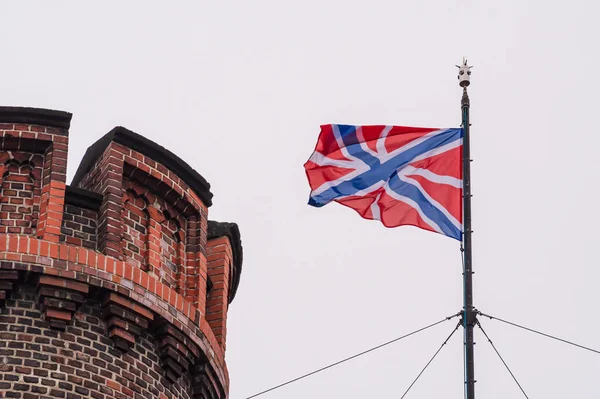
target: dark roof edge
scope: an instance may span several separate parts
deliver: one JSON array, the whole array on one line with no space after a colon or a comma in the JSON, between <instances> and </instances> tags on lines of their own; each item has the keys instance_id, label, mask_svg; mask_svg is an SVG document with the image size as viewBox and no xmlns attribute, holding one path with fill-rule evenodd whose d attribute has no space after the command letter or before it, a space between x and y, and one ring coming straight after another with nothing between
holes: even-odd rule
<instances>
[{"instance_id":1,"label":"dark roof edge","mask_svg":"<svg viewBox=\"0 0 600 399\"><path fill-rule=\"evenodd\" d=\"M210 191L210 184L197 172L184 161L172 152L152 141L142 136L123 127L119 126L113 129L89 147L86 152L73 179L72 184L77 185L109 145L113 141L135 150L161 164L174 173L182 180L197 194L207 207L212 206L212 199L213 195Z\"/></svg>"},{"instance_id":2,"label":"dark roof edge","mask_svg":"<svg viewBox=\"0 0 600 399\"><path fill-rule=\"evenodd\" d=\"M87 148L85 153L72 180L71 185L76 186L80 183L84 176L87 174L104 151L113 140L115 128Z\"/></svg>"},{"instance_id":3,"label":"dark roof edge","mask_svg":"<svg viewBox=\"0 0 600 399\"><path fill-rule=\"evenodd\" d=\"M72 115L71 113L62 111L38 108L0 106L0 123L21 123L60 128L68 130L70 126Z\"/></svg>"},{"instance_id":4,"label":"dark roof edge","mask_svg":"<svg viewBox=\"0 0 600 399\"><path fill-rule=\"evenodd\" d=\"M83 208L92 210L99 211L103 199L102 195L89 191L79 188L73 186L67 185L65 193L65 204L72 205Z\"/></svg>"},{"instance_id":5,"label":"dark roof edge","mask_svg":"<svg viewBox=\"0 0 600 399\"><path fill-rule=\"evenodd\" d=\"M241 237L238 225L236 223L220 222L209 220L208 223L208 240L209 240L225 236L229 238L232 248L235 267L235 275L232 276L232 285L229 292L229 304L233 301L239 285L242 270L243 260L243 250L241 241Z\"/></svg>"}]
</instances>

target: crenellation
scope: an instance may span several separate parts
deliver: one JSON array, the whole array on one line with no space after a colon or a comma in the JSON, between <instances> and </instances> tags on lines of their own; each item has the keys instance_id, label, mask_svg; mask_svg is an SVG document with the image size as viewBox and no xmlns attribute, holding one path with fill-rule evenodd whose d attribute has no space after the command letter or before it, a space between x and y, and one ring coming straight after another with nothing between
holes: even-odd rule
<instances>
[{"instance_id":1,"label":"crenellation","mask_svg":"<svg viewBox=\"0 0 600 399\"><path fill-rule=\"evenodd\" d=\"M0 391L24 398L39 396L98 398L227 398L229 381L225 360L225 320L228 306L235 295L241 269L241 243L236 225L229 224L210 230L208 220L208 207L213 203L209 183L174 154L139 135L120 127L114 129L91 146L86 153L71 185L66 185L68 139L71 114L58 111L24 108L0 107L0 338L0 355L7 358L6 366L0 361ZM226 249L217 251L215 241Z\"/></svg>"}]
</instances>

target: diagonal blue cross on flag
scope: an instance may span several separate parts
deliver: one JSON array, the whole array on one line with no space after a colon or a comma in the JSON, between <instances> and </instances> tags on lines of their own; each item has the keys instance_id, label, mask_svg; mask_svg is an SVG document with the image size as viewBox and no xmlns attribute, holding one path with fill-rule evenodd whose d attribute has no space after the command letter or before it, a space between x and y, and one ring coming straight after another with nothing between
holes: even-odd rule
<instances>
[{"instance_id":1,"label":"diagonal blue cross on flag","mask_svg":"<svg viewBox=\"0 0 600 399\"><path fill-rule=\"evenodd\" d=\"M440 233L458 240L462 240L462 208L461 204L462 186L461 157L463 130L459 128L446 129L380 126L323 125L314 153L304 165L311 188L309 204L318 208L332 201L354 208L363 218L379 220L387 227L411 225Z\"/></svg>"}]
</instances>

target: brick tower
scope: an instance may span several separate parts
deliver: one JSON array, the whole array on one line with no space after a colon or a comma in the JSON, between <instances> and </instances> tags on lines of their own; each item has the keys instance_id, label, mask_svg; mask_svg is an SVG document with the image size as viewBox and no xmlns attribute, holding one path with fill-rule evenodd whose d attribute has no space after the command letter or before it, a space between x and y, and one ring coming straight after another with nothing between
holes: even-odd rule
<instances>
[{"instance_id":1,"label":"brick tower","mask_svg":"<svg viewBox=\"0 0 600 399\"><path fill-rule=\"evenodd\" d=\"M208 221L208 211L212 197L209 183L186 163L166 149L143 137L122 127L116 127L89 147L70 186L66 184L68 137L71 113L31 108L0 107L0 397L21 398L64 398L68 399L157 398L227 398L229 380L224 358L227 310L236 293L242 268L242 248L237 224Z\"/></svg>"}]
</instances>

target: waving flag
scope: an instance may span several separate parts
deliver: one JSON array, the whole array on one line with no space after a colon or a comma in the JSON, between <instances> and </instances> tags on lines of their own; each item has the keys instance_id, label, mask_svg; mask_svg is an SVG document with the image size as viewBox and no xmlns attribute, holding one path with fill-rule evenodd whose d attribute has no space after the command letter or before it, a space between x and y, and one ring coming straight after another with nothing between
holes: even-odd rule
<instances>
[{"instance_id":1,"label":"waving flag","mask_svg":"<svg viewBox=\"0 0 600 399\"><path fill-rule=\"evenodd\" d=\"M462 240L462 179L461 156L463 130L459 128L447 129L381 126L323 125L314 153L304 165L311 189L309 204L318 207L334 201L354 209L365 219L379 220L387 227L395 227L403 225L412 225L457 239Z\"/></svg>"}]
</instances>

